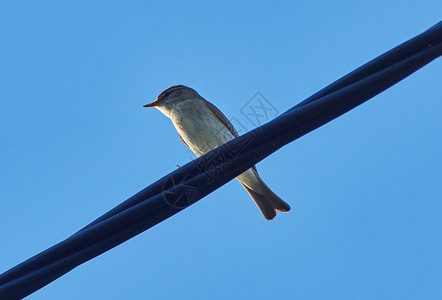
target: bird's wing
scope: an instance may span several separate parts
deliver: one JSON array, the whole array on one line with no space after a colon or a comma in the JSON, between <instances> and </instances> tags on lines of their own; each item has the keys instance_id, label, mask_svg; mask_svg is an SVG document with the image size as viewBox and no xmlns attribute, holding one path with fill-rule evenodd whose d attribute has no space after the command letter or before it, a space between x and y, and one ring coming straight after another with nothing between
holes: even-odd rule
<instances>
[{"instance_id":1,"label":"bird's wing","mask_svg":"<svg viewBox=\"0 0 442 300\"><path fill-rule=\"evenodd\" d=\"M208 101L205 102L208 107L215 115L229 130L235 137L238 137L239 135L236 130L231 123L221 111L214 105Z\"/></svg>"},{"instance_id":2,"label":"bird's wing","mask_svg":"<svg viewBox=\"0 0 442 300\"><path fill-rule=\"evenodd\" d=\"M190 149L190 148L184 140L178 132L178 134L182 142Z\"/></svg>"},{"instance_id":3,"label":"bird's wing","mask_svg":"<svg viewBox=\"0 0 442 300\"><path fill-rule=\"evenodd\" d=\"M235 128L234 127L224 114L214 105L208 101L205 102L208 107L215 115L229 130L235 137L238 137L239 135ZM258 174L256 167L257 166L252 166L252 169L256 171Z\"/></svg>"}]
</instances>

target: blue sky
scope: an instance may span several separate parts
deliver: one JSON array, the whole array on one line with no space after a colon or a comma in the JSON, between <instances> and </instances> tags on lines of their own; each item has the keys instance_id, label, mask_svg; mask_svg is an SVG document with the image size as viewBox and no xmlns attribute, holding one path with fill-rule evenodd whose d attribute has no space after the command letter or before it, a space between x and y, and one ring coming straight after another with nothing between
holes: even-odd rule
<instances>
[{"instance_id":1,"label":"blue sky","mask_svg":"<svg viewBox=\"0 0 442 300\"><path fill-rule=\"evenodd\" d=\"M371 59L421 32L440 21L442 1L372 1L364 3L352 1L317 2L229 1L216 2L116 1L0 1L0 155L2 199L0 203L0 272L55 244L165 174L193 159L194 154L182 144L169 120L158 111L141 107L171 85L184 84L192 87L217 106L229 117L235 117L249 129L253 128L239 111L258 91L281 113L326 85ZM279 299L432 299L442 297L441 179L442 175L442 87L441 83L442 61L437 60L362 106L285 147L257 165L260 173L268 185L293 207L291 213L279 214L273 222L266 222L239 182L233 181L170 219L97 258L86 263L34 294L28 299L224 299L228 298Z\"/></svg>"}]
</instances>

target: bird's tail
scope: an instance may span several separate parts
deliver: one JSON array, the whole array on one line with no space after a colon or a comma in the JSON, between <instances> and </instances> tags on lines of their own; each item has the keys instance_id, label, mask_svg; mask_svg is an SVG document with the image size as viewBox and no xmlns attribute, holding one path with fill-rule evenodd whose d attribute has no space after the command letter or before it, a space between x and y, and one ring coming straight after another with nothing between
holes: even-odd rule
<instances>
[{"instance_id":1,"label":"bird's tail","mask_svg":"<svg viewBox=\"0 0 442 300\"><path fill-rule=\"evenodd\" d=\"M259 208L266 219L270 220L274 219L276 215L276 211L283 212L287 212L291 209L289 205L280 198L264 183L257 173L256 179L259 181L259 188L253 189L244 184L240 179L240 181L243 186L252 198ZM254 185L258 184L258 182L255 184Z\"/></svg>"}]
</instances>

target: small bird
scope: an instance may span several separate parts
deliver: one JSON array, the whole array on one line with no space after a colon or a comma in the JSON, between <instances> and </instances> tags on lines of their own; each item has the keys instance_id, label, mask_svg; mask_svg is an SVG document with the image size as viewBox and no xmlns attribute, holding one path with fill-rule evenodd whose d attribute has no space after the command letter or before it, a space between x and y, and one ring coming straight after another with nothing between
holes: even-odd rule
<instances>
[{"instance_id":1,"label":"small bird","mask_svg":"<svg viewBox=\"0 0 442 300\"><path fill-rule=\"evenodd\" d=\"M160 94L155 101L143 107L155 107L171 120L178 133L180 138L186 146L190 148L198 157L223 144L239 136L232 124L218 108L198 94L194 89L181 85L176 85L167 89ZM272 220L276 215L276 211L287 212L290 210L290 206L276 195L263 181L258 174L256 167L254 166L238 176L237 178L255 202L267 220Z\"/></svg>"}]
</instances>

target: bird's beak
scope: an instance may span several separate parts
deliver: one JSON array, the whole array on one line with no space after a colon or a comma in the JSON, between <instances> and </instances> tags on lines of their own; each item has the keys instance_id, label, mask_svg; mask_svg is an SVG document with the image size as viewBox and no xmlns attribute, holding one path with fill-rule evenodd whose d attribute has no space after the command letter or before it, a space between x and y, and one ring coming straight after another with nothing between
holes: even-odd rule
<instances>
[{"instance_id":1,"label":"bird's beak","mask_svg":"<svg viewBox=\"0 0 442 300\"><path fill-rule=\"evenodd\" d=\"M155 101L149 104L144 105L143 107L153 107L157 106L157 102Z\"/></svg>"}]
</instances>

